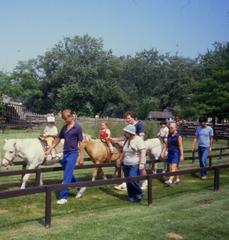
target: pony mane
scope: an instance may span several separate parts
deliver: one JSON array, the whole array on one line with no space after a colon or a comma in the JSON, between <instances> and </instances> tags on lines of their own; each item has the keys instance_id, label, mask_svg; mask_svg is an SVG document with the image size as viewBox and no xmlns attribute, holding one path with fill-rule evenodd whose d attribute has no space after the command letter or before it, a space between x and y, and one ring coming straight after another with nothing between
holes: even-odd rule
<instances>
[{"instance_id":1,"label":"pony mane","mask_svg":"<svg viewBox=\"0 0 229 240\"><path fill-rule=\"evenodd\" d=\"M83 135L83 139L87 141L93 140L92 139L91 135L84 133Z\"/></svg>"}]
</instances>

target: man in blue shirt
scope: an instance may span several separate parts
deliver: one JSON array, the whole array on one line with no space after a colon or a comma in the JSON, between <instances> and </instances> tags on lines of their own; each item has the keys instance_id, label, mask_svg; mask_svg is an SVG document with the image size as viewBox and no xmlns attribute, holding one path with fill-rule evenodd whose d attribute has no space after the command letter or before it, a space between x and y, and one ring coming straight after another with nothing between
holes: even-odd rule
<instances>
[{"instance_id":1,"label":"man in blue shirt","mask_svg":"<svg viewBox=\"0 0 229 240\"><path fill-rule=\"evenodd\" d=\"M65 139L64 145L64 149L63 158L61 162L64 171L63 184L66 184L77 181L74 175L74 168L75 168L78 157L78 145L80 145L83 139L82 129L81 129L80 125L75 122L75 113L70 109L66 109L62 111L62 117L66 124L63 126L60 132L58 137L55 139L53 144L48 150L46 154L48 155L52 150L53 149L60 143L61 139ZM65 189L59 192L59 199L56 204L63 204L67 203L68 196L69 190ZM82 196L83 192L85 192L86 188L82 187L78 192L76 198L78 198Z\"/></svg>"},{"instance_id":2,"label":"man in blue shirt","mask_svg":"<svg viewBox=\"0 0 229 240\"><path fill-rule=\"evenodd\" d=\"M195 146L197 141L198 143L198 152L200 164L200 167L207 167L207 160L209 152L212 150L213 140L213 135L214 137L213 130L213 129L207 125L207 119L206 117L201 117L199 120L199 124L201 125L196 128L195 137L193 140L192 147L192 151L195 151ZM204 180L207 178L207 172L205 171L201 171L201 179Z\"/></svg>"}]
</instances>

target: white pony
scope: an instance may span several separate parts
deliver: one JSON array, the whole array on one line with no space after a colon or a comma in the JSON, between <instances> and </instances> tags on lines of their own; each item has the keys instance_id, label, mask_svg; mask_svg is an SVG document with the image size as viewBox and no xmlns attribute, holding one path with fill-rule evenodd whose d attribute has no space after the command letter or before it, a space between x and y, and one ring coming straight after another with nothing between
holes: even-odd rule
<instances>
[{"instance_id":1,"label":"white pony","mask_svg":"<svg viewBox=\"0 0 229 240\"><path fill-rule=\"evenodd\" d=\"M146 153L150 159L158 160L159 159L162 157L163 159L165 158L167 153L165 152L164 156L161 156L162 151L163 147L163 146L159 138L151 138L153 139L148 139L143 142L145 142L146 152ZM152 165L153 173L156 173L157 171L157 163L153 163Z\"/></svg>"},{"instance_id":2,"label":"white pony","mask_svg":"<svg viewBox=\"0 0 229 240\"><path fill-rule=\"evenodd\" d=\"M26 164L27 169L33 169L37 168L42 164L48 165L57 163L58 161L62 156L62 152L56 155L59 157L54 161L53 160L46 162L45 161L45 154L44 149L39 139L37 138L33 138L31 139L15 139L5 140L5 143L3 147L4 155L3 159L0 165L7 167L7 166L12 165L15 158L19 157L26 161L27 166ZM21 189L24 189L29 178L30 174L25 174L23 177L22 182ZM40 178L40 184L42 185L43 183L42 178Z\"/></svg>"}]
</instances>

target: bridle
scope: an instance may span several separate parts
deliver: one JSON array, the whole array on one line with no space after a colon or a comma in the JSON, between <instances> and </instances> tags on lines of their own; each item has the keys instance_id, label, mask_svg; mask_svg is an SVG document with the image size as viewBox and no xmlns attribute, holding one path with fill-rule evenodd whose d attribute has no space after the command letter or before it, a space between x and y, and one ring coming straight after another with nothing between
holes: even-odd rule
<instances>
[{"instance_id":1,"label":"bridle","mask_svg":"<svg viewBox=\"0 0 229 240\"><path fill-rule=\"evenodd\" d=\"M5 160L9 163L8 164L7 166L12 166L13 164L13 162L14 158L11 159L11 160L5 157L2 159Z\"/></svg>"}]
</instances>

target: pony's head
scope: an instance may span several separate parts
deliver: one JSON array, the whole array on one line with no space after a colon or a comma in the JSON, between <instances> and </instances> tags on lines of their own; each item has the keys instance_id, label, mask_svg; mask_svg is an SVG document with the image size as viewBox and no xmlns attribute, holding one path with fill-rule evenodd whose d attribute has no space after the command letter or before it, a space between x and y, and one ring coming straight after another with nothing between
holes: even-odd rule
<instances>
[{"instance_id":1,"label":"pony's head","mask_svg":"<svg viewBox=\"0 0 229 240\"><path fill-rule=\"evenodd\" d=\"M12 165L13 162L16 156L16 140L12 139L8 140L5 140L5 143L3 147L4 156L2 161L0 165L7 167L7 166Z\"/></svg>"}]
</instances>

